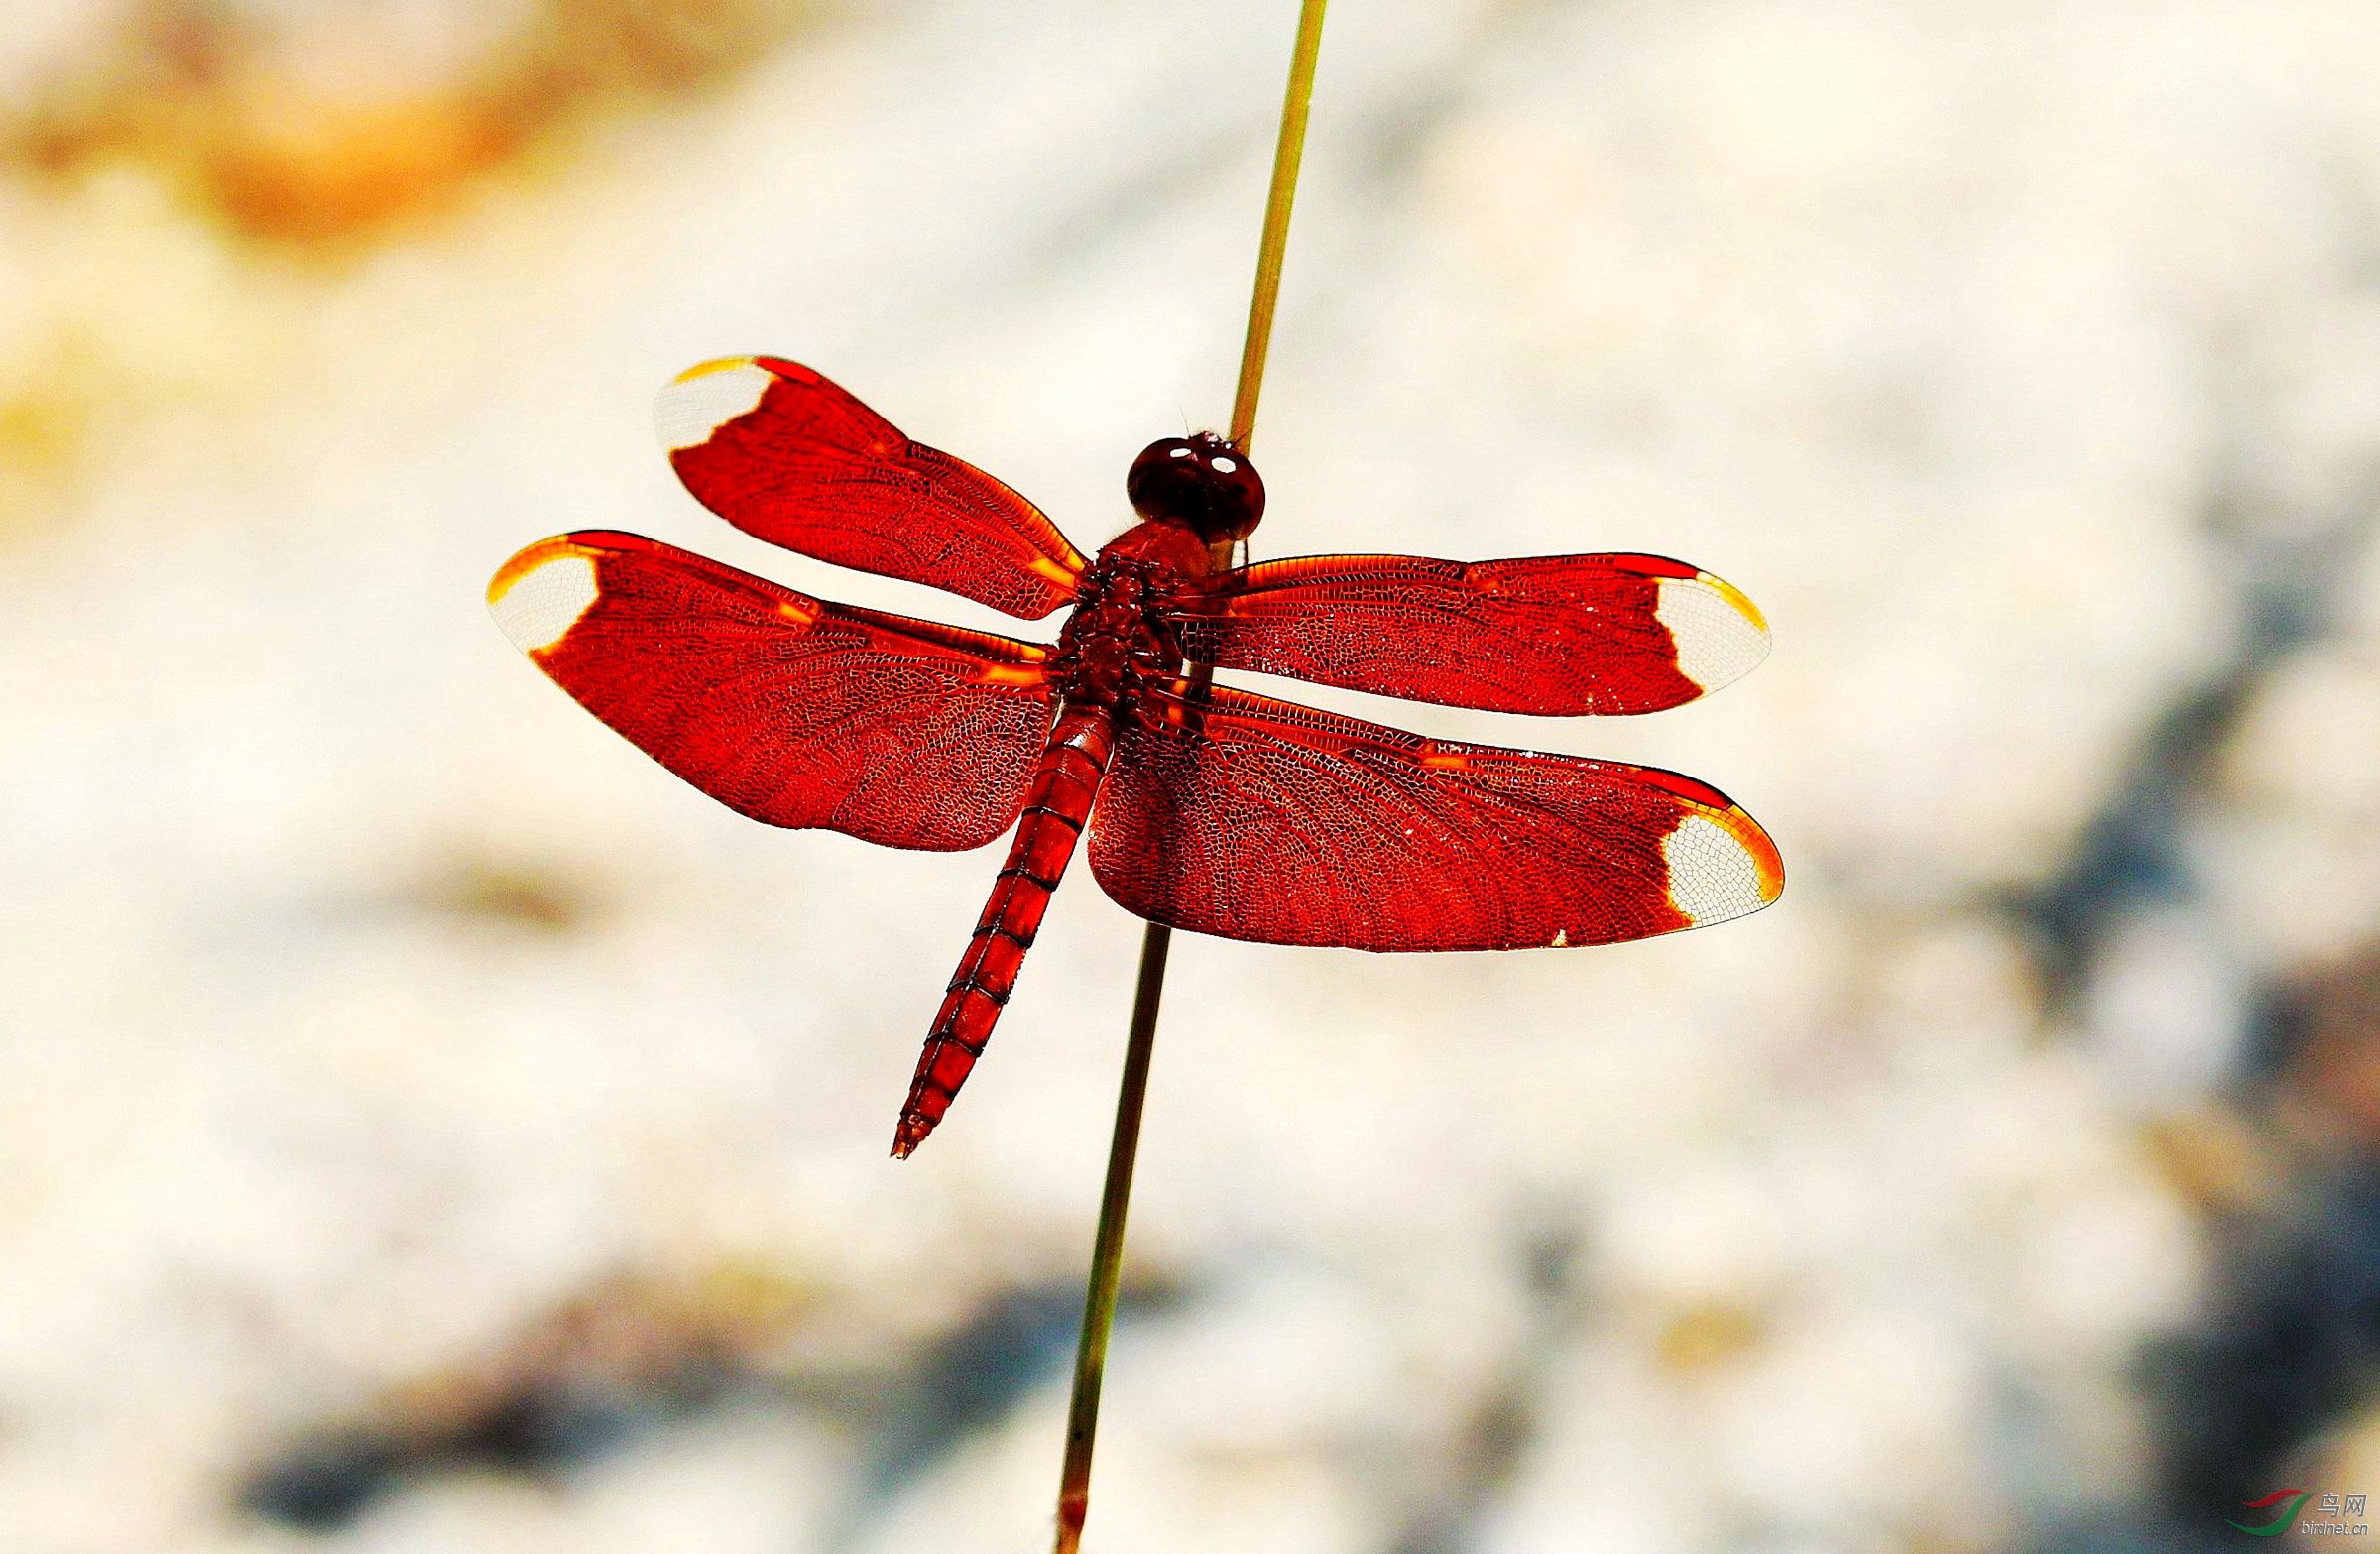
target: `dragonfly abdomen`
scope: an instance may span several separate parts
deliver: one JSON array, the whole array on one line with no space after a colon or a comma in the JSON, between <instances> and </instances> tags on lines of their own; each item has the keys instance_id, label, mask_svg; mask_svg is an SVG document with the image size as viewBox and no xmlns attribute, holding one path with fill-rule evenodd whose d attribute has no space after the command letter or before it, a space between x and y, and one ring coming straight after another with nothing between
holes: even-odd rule
<instances>
[{"instance_id":1,"label":"dragonfly abdomen","mask_svg":"<svg viewBox=\"0 0 2380 1554\"><path fill-rule=\"evenodd\" d=\"M1040 926L1048 902L1072 857L1088 819L1113 751L1114 729L1105 708L1071 708L1059 718L1033 776L1011 850L929 1033L896 1132L892 1154L903 1159L933 1131L984 1050Z\"/></svg>"}]
</instances>

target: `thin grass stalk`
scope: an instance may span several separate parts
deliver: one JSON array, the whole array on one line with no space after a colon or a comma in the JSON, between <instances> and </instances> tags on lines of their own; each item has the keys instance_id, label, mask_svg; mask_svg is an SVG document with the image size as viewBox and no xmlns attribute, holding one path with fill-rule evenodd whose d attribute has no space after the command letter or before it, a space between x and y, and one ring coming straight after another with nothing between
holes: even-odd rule
<instances>
[{"instance_id":1,"label":"thin grass stalk","mask_svg":"<svg viewBox=\"0 0 2380 1554\"><path fill-rule=\"evenodd\" d=\"M1172 931L1167 925L1151 922L1144 932L1071 1394L1067 1437L1058 1503L1055 1554L1078 1554L1088 1510L1090 1477L1106 1364L1120 1285L1123 1246ZM1327 0L1302 0L1260 239L1255 278L1229 431L1230 441L1244 451L1250 445L1274 315L1289 222L1297 184ZM1200 664L1191 673L1191 699L1199 699L1212 681L1212 666ZM1232 564L1232 546L1218 545L1210 558L1219 568Z\"/></svg>"}]
</instances>

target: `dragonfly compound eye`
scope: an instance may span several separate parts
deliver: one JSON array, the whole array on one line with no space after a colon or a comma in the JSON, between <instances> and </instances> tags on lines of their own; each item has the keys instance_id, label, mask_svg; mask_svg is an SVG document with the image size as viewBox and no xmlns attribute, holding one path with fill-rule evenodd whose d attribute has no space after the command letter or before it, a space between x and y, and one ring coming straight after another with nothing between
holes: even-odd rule
<instances>
[{"instance_id":1,"label":"dragonfly compound eye","mask_svg":"<svg viewBox=\"0 0 2380 1554\"><path fill-rule=\"evenodd\" d=\"M1263 482L1250 462L1225 439L1210 432L1153 442L1137 456L1128 476L1127 491L1134 510L1145 519L1190 529L1209 544L1242 538L1258 525L1265 503Z\"/></svg>"}]
</instances>

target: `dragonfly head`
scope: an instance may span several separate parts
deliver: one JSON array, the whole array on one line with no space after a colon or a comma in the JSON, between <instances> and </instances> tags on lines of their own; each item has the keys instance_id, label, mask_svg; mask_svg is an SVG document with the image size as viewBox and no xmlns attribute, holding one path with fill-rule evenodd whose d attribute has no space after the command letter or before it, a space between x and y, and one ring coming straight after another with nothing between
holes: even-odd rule
<instances>
[{"instance_id":1,"label":"dragonfly head","mask_svg":"<svg viewBox=\"0 0 2380 1554\"><path fill-rule=\"evenodd\" d=\"M1210 546L1241 538L1253 530L1261 519L1265 501L1264 485L1252 464L1224 438L1208 431L1186 437L1166 438L1150 444L1134 459L1126 485L1132 507L1143 519L1189 529Z\"/></svg>"}]
</instances>

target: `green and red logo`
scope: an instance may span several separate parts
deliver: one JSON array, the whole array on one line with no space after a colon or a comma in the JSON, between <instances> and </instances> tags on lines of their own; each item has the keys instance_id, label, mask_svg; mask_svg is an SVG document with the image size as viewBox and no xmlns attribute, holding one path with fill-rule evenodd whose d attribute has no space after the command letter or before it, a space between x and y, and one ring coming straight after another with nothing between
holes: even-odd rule
<instances>
[{"instance_id":1,"label":"green and red logo","mask_svg":"<svg viewBox=\"0 0 2380 1554\"><path fill-rule=\"evenodd\" d=\"M2283 1490L2260 1499L2244 1503L2244 1508L2253 1511L2266 1509L2285 1500L2290 1502L2267 1524L2255 1525L2234 1521L2227 1523L2238 1530L2260 1537L2274 1537L2288 1531L2301 1508L2315 1494L2310 1490L2302 1491L2294 1488Z\"/></svg>"}]
</instances>

